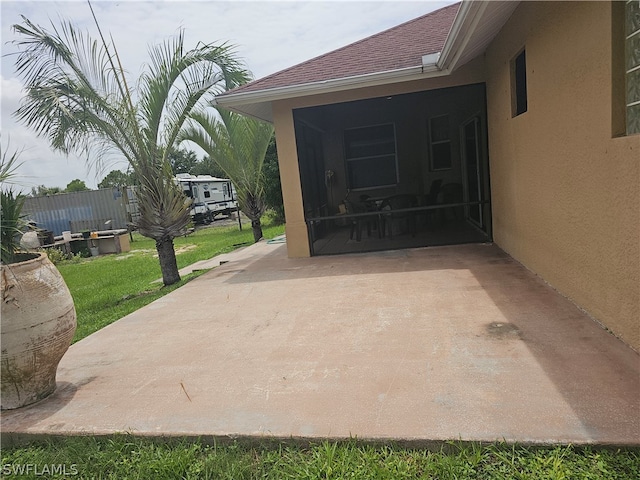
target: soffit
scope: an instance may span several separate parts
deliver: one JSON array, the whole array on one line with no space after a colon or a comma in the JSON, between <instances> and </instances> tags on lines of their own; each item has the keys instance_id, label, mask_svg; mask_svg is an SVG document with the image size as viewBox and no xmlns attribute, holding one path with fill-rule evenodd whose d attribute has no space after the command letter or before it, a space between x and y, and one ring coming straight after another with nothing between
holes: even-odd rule
<instances>
[{"instance_id":1,"label":"soffit","mask_svg":"<svg viewBox=\"0 0 640 480\"><path fill-rule=\"evenodd\" d=\"M455 40L459 45L459 49L454 64L450 66L452 71L467 63L477 57L483 54L491 42L499 32L521 2L517 1L488 1L486 2L469 2L472 6L472 14L465 20L465 24L462 31L458 32L457 37Z\"/></svg>"}]
</instances>

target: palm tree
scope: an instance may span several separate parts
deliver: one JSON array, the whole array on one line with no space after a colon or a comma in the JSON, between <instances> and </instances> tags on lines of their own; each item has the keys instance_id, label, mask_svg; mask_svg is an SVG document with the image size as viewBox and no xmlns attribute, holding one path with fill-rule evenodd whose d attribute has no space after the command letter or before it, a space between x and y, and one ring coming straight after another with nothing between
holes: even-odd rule
<instances>
[{"instance_id":1,"label":"palm tree","mask_svg":"<svg viewBox=\"0 0 640 480\"><path fill-rule=\"evenodd\" d=\"M22 40L13 42L20 48L16 62L17 73L25 79L27 95L16 114L18 119L35 130L38 135L47 137L53 149L67 153L73 151L86 154L88 159L93 158L93 166L101 167L108 156L115 153L125 157L139 183L137 195L140 207L140 220L137 226L140 233L155 240L164 284L169 285L180 280L175 255L173 239L182 234L190 219L188 202L174 181L168 156L175 146L178 134L190 114L210 101L213 96L226 88L246 82L248 74L235 59L231 47L199 44L196 48L184 51L184 32L162 44L150 48L150 62L133 88L124 70L112 39L108 45L98 26L100 41L93 40L89 34L80 32L69 22L63 22L59 28L48 31L23 18L23 24L13 26L14 31L23 36Z\"/></svg>"},{"instance_id":2,"label":"palm tree","mask_svg":"<svg viewBox=\"0 0 640 480\"><path fill-rule=\"evenodd\" d=\"M15 180L19 166L18 159L22 151L15 151L11 154L7 152L7 149L0 145L0 184L2 187L0 190L0 261L4 264L12 263L19 248L19 238L25 223L22 213L25 197L22 193L14 191L12 186L6 187L6 185L16 185Z\"/></svg>"},{"instance_id":3,"label":"palm tree","mask_svg":"<svg viewBox=\"0 0 640 480\"><path fill-rule=\"evenodd\" d=\"M217 107L213 111L200 111L192 113L190 124L179 134L179 141L192 141L203 149L219 166L234 185L241 210L251 221L255 243L262 238L261 218L266 208L264 186L264 178L262 172L266 151L273 134L273 127L269 124Z\"/></svg>"}]
</instances>

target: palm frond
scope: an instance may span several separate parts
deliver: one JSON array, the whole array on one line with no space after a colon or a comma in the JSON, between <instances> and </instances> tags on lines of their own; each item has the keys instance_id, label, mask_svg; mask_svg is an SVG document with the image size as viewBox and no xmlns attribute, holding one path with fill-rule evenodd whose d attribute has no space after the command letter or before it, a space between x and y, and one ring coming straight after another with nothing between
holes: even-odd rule
<instances>
[{"instance_id":1,"label":"palm frond","mask_svg":"<svg viewBox=\"0 0 640 480\"><path fill-rule=\"evenodd\" d=\"M141 94L140 106L141 113L147 128L148 140L167 146L173 145L179 132L189 115L197 108L204 106L204 99L221 91L225 88L227 80L221 72L226 71L232 72L229 76L239 83L247 80L249 76L240 63L234 59L232 48L226 45L219 46L207 45L184 52L184 31L180 33L173 41L151 48L149 53L151 60L140 79L138 89Z\"/></svg>"},{"instance_id":2,"label":"palm frond","mask_svg":"<svg viewBox=\"0 0 640 480\"><path fill-rule=\"evenodd\" d=\"M262 169L267 148L273 132L273 127L269 124L223 109L213 109L207 112L197 112L192 114L187 125L178 136L178 142L191 141L199 146L217 163L234 185L243 212L252 219L261 217L265 208Z\"/></svg>"},{"instance_id":3,"label":"palm frond","mask_svg":"<svg viewBox=\"0 0 640 480\"><path fill-rule=\"evenodd\" d=\"M138 197L140 216L137 226L141 234L157 240L164 239L172 239L183 234L190 220L190 202L184 195L174 180L171 172L163 172L163 175L153 175L139 177Z\"/></svg>"},{"instance_id":4,"label":"palm frond","mask_svg":"<svg viewBox=\"0 0 640 480\"><path fill-rule=\"evenodd\" d=\"M18 163L20 154L21 154L22 150L17 150L10 154L6 151L10 144L7 143L7 148L3 147L0 143L0 183L5 184L15 183L13 178L16 176L16 172L22 163Z\"/></svg>"},{"instance_id":5,"label":"palm frond","mask_svg":"<svg viewBox=\"0 0 640 480\"><path fill-rule=\"evenodd\" d=\"M25 225L24 216L21 214L24 203L26 197L20 193L16 193L11 189L0 191L0 258L2 262L6 264L12 262L15 254L19 249L19 238Z\"/></svg>"},{"instance_id":6,"label":"palm frond","mask_svg":"<svg viewBox=\"0 0 640 480\"><path fill-rule=\"evenodd\" d=\"M88 157L92 154L97 166L105 155L112 152L124 153L127 158L133 158L139 147L134 142L136 135L135 112L129 111L126 93L121 90L120 73L114 66L108 46L92 40L88 35L77 31L71 23L63 22L59 29L54 26L49 32L23 17L24 25L14 25L14 30L23 36L23 40L15 42L21 49L16 61L16 71L24 77L27 94L15 115L38 134L47 138L54 149L67 153L72 151L85 152Z\"/></svg>"}]
</instances>

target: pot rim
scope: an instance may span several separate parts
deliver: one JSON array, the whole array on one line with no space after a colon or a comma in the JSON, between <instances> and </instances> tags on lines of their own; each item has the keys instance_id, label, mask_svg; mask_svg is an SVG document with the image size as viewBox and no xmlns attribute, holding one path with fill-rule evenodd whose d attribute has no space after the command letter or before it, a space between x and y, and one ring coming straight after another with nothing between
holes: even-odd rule
<instances>
[{"instance_id":1,"label":"pot rim","mask_svg":"<svg viewBox=\"0 0 640 480\"><path fill-rule=\"evenodd\" d=\"M33 255L33 257L26 260L19 261L15 261L11 263L1 263L0 265L3 267L8 267L16 265L25 265L31 262L36 262L40 261L45 258L49 258L45 252L21 252L16 255Z\"/></svg>"}]
</instances>

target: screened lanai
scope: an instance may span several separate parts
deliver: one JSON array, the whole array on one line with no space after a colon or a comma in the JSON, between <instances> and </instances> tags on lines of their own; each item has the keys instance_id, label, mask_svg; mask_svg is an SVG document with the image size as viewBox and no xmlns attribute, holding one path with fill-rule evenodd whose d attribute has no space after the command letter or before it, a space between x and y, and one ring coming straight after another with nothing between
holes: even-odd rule
<instances>
[{"instance_id":1,"label":"screened lanai","mask_svg":"<svg viewBox=\"0 0 640 480\"><path fill-rule=\"evenodd\" d=\"M488 155L486 137L485 84L471 85L299 109L293 112L305 218L312 255L320 255L490 241L491 237Z\"/></svg>"}]
</instances>

